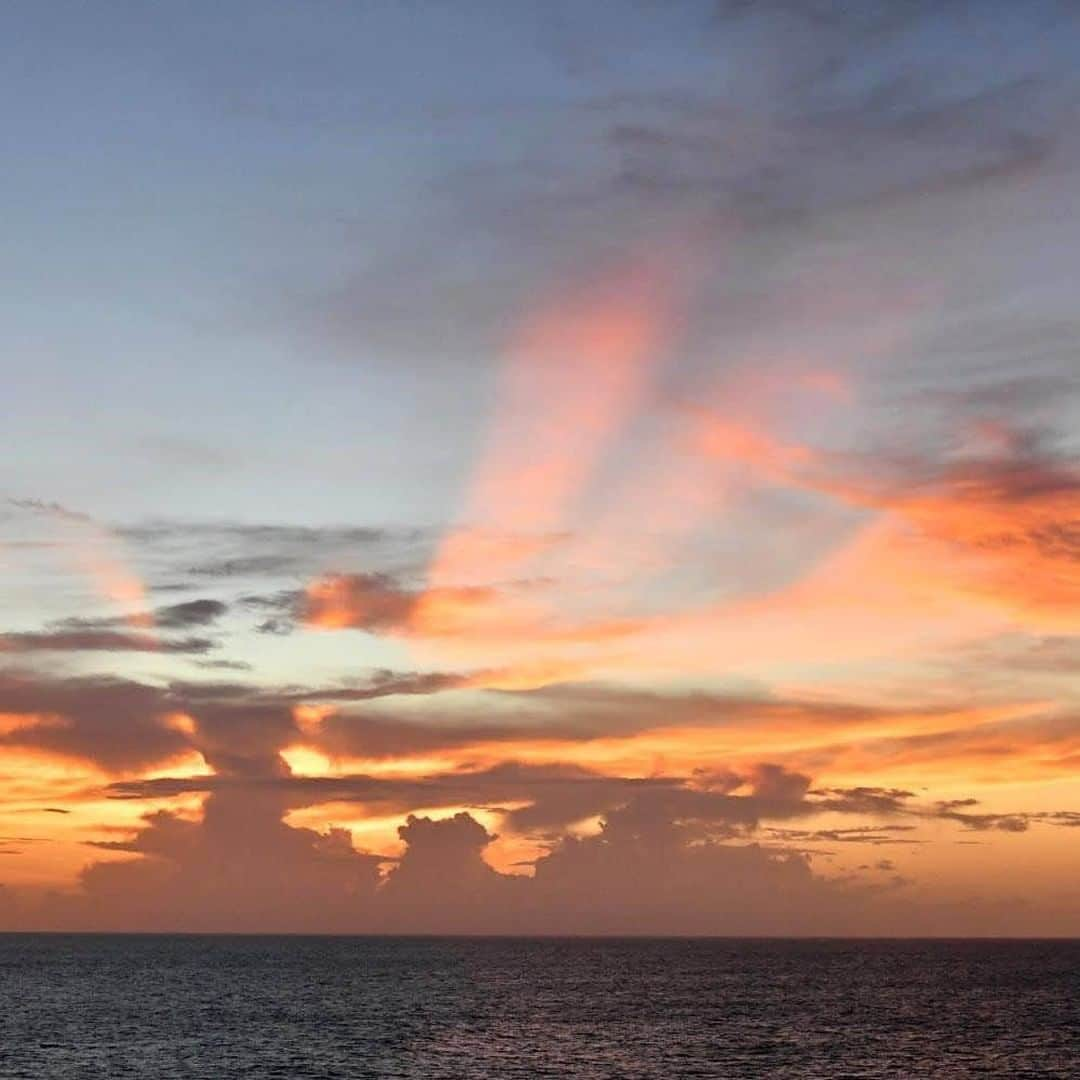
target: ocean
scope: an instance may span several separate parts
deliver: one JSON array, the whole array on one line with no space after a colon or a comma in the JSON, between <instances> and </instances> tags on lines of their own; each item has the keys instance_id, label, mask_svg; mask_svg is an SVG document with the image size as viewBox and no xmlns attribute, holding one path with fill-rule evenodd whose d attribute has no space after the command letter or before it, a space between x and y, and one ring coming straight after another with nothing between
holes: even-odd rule
<instances>
[{"instance_id":1,"label":"ocean","mask_svg":"<svg viewBox=\"0 0 1080 1080\"><path fill-rule=\"evenodd\" d=\"M205 936L0 935L0 1077L30 1080L306 1078L612 1078L743 1077L841 1078L1080 1077L1080 942L358 938Z\"/></svg>"}]
</instances>

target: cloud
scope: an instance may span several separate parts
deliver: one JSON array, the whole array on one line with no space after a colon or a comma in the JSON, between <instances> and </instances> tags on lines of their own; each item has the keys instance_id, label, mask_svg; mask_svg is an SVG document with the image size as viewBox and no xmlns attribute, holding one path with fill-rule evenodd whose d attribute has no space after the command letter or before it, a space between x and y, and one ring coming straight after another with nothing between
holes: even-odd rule
<instances>
[{"instance_id":1,"label":"cloud","mask_svg":"<svg viewBox=\"0 0 1080 1080\"><path fill-rule=\"evenodd\" d=\"M8 913L7 921L26 926L143 929L302 931L308 929L449 932L660 932L678 925L682 932L745 932L751 928L808 932L831 924L845 904L846 890L815 878L802 858L766 853L754 845L730 847L690 840L678 827L657 825L646 833L625 819L613 820L596 839L563 840L538 863L535 881L497 873L483 860L483 852L494 838L472 815L460 811L442 820L410 814L398 831L406 850L398 860L354 851L348 831L333 828L324 833L282 825L277 794L222 790L209 796L200 822L161 811L148 814L131 840L98 842L99 850L137 856L133 861L94 863L82 873L78 893L39 899L33 908ZM389 861L394 867L380 880L376 869Z\"/></svg>"},{"instance_id":2,"label":"cloud","mask_svg":"<svg viewBox=\"0 0 1080 1080\"><path fill-rule=\"evenodd\" d=\"M194 662L203 669L231 671L238 672L249 671L253 669L252 665L244 661L221 659L216 660L198 660Z\"/></svg>"},{"instance_id":3,"label":"cloud","mask_svg":"<svg viewBox=\"0 0 1080 1080\"><path fill-rule=\"evenodd\" d=\"M184 629L195 626L207 626L220 618L228 611L228 606L222 601L211 599L198 599L157 609L154 614L154 624L160 629Z\"/></svg>"},{"instance_id":4,"label":"cloud","mask_svg":"<svg viewBox=\"0 0 1080 1080\"><path fill-rule=\"evenodd\" d=\"M9 633L0 636L0 653L65 652L95 651L112 652L154 652L193 655L205 654L218 646L208 638L192 637L174 640L160 640L150 635L108 630L56 630L43 632Z\"/></svg>"},{"instance_id":5,"label":"cloud","mask_svg":"<svg viewBox=\"0 0 1080 1080\"><path fill-rule=\"evenodd\" d=\"M295 809L328 804L355 803L371 815L405 814L417 806L437 808L472 807L498 812L513 833L550 839L560 837L569 827L601 817L609 822L633 823L638 830L674 824L700 837L727 838L747 836L765 824L834 813L874 819L876 824L841 828L787 829L769 828L769 835L783 840L886 843L930 820L947 820L975 830L1023 831L1030 823L1070 826L1073 815L1069 810L979 815L953 804L926 804L903 790L863 788L846 789L812 788L808 777L769 762L746 769L699 772L690 776L631 777L604 773L571 764L528 765L507 759L482 769L465 765L406 775L349 773L326 776L295 776L273 756L275 746L283 746L290 736L290 724L283 715L276 727L263 720L258 727L261 749L249 747L241 753L225 750L200 728L199 743L219 774L192 777L119 780L109 786L111 796L122 799L166 798L198 792L250 791L274 794L281 806ZM240 722L241 712L231 709L222 714L233 723Z\"/></svg>"},{"instance_id":6,"label":"cloud","mask_svg":"<svg viewBox=\"0 0 1080 1080\"><path fill-rule=\"evenodd\" d=\"M55 902L52 917L76 924L143 930L169 926L203 931L228 930L242 925L247 929L355 928L377 880L378 859L353 850L348 832L333 829L324 833L288 827L275 818L275 808L248 796L237 798L226 793L208 799L201 822L189 822L166 812L151 813L132 841L98 845L139 855L136 861L93 863L81 876L81 894L72 900Z\"/></svg>"},{"instance_id":7,"label":"cloud","mask_svg":"<svg viewBox=\"0 0 1080 1080\"><path fill-rule=\"evenodd\" d=\"M906 835L917 830L917 825L905 824L901 825L892 824L888 825L873 825L844 828L826 828L813 830L772 828L767 829L767 834L783 843L799 842L808 844L827 843L858 844L867 844L872 846L921 844L922 840Z\"/></svg>"},{"instance_id":8,"label":"cloud","mask_svg":"<svg viewBox=\"0 0 1080 1080\"><path fill-rule=\"evenodd\" d=\"M497 873L483 859L484 849L496 838L469 814L463 812L441 819L409 815L397 833L405 845L405 853L388 874L376 900L387 909L392 924L438 932L444 930L461 932L466 927L483 933L511 929L522 915L514 910L527 886L523 880Z\"/></svg>"},{"instance_id":9,"label":"cloud","mask_svg":"<svg viewBox=\"0 0 1080 1080\"><path fill-rule=\"evenodd\" d=\"M385 575L358 574L330 576L309 586L301 606L301 616L305 621L325 629L355 628L369 630L398 629L407 625L420 599L420 593L400 586Z\"/></svg>"},{"instance_id":10,"label":"cloud","mask_svg":"<svg viewBox=\"0 0 1080 1080\"><path fill-rule=\"evenodd\" d=\"M916 797L914 792L901 789L861 786L849 788L821 789L813 793L822 797L820 805L822 809L843 812L854 812L890 815L907 812L909 801Z\"/></svg>"},{"instance_id":11,"label":"cloud","mask_svg":"<svg viewBox=\"0 0 1080 1080\"><path fill-rule=\"evenodd\" d=\"M775 482L820 493L878 515L871 526L858 533L849 549L831 557L829 582L846 574L846 587L861 588L863 572L872 563L881 577L901 575L926 587L960 594L973 602L1004 607L1037 626L1043 620L1066 627L1080 602L1080 524L1076 518L1080 495L1080 463L1046 446L1044 436L997 423L972 424L967 432L956 433L952 447L930 459L879 457L861 462L857 458L815 453L809 447L786 445L718 419L703 432L702 450L747 463ZM918 566L930 553L949 559L946 573L935 575L933 566ZM958 579L950 586L947 575Z\"/></svg>"},{"instance_id":12,"label":"cloud","mask_svg":"<svg viewBox=\"0 0 1080 1080\"><path fill-rule=\"evenodd\" d=\"M89 762L108 771L136 770L174 760L191 748L186 734L167 721L172 708L158 689L118 678L48 678L29 673L0 671L0 712L18 718L18 724L0 736L1 746L26 748L52 755Z\"/></svg>"},{"instance_id":13,"label":"cloud","mask_svg":"<svg viewBox=\"0 0 1080 1080\"><path fill-rule=\"evenodd\" d=\"M986 780L1061 778L1069 775L1080 747L1080 723L1074 711L1046 702L999 715L972 716L936 726L936 730L884 733L876 740L857 743L835 741L820 748L820 760L830 762L830 767L859 772L888 768L894 773L944 776L971 775Z\"/></svg>"},{"instance_id":14,"label":"cloud","mask_svg":"<svg viewBox=\"0 0 1080 1080\"><path fill-rule=\"evenodd\" d=\"M311 737L316 745L337 757L371 759L466 748L475 758L485 747L509 754L548 749L550 758L572 759L576 749L598 741L626 740L630 750L634 737L670 730L702 743L708 730L738 732L737 739L748 743L762 727L789 738L810 733L820 739L832 734L852 737L863 728L881 728L887 724L925 726L938 710L895 710L852 703L776 698L736 693L663 693L598 684L567 684L535 690L504 689L487 696L488 714L479 718L471 705L402 712L391 709L351 709L348 704L401 695L411 697L495 685L508 673L498 671L414 673L374 672L366 682L352 685L267 692L269 697L298 703L331 704Z\"/></svg>"},{"instance_id":15,"label":"cloud","mask_svg":"<svg viewBox=\"0 0 1080 1080\"><path fill-rule=\"evenodd\" d=\"M383 680L340 693L332 688L290 691L295 702L319 704L322 718L308 738L323 752L340 761L368 762L433 756L486 764L508 757L531 763L577 763L614 772L663 770L688 775L704 761L748 762L779 759L792 770L838 770L842 775L892 774L984 777L989 769L1039 776L1061 775L1080 746L1076 718L1045 700L977 704L894 707L839 700L715 693L656 693L604 685L570 684L538 690L459 695L401 710L393 699L354 710L348 702L371 700L396 689L448 691L490 684L483 672L476 682L468 675L399 684ZM911 789L863 785L819 794L867 810L894 810L913 795Z\"/></svg>"},{"instance_id":16,"label":"cloud","mask_svg":"<svg viewBox=\"0 0 1080 1080\"><path fill-rule=\"evenodd\" d=\"M146 761L158 763L186 749L203 753L216 718L244 714L274 717L275 749L304 746L339 764L334 771L376 769L397 760L406 772L429 767L433 759L449 767L468 762L475 771L515 759L528 766L565 765L610 773L696 776L695 785L707 788L709 762L724 761L739 772L762 760L775 760L791 773L828 768L846 775L880 772L980 777L1009 768L1014 776L1061 776L1080 749L1080 732L1073 714L1044 701L979 705L894 708L852 702L715 693L661 693L587 684L556 686L541 690L482 690L506 676L497 672L398 672L375 669L363 680L331 686L270 686L238 681L175 680L163 687L120 679L69 678L15 671L0 674L0 714L55 719L51 727L24 721L8 741L86 760L110 772L127 759L125 723L160 740L163 755ZM902 808L912 789L865 786L814 791L846 811L893 812ZM115 724L105 723L111 702L118 710ZM298 709L315 718L297 726ZM179 715L192 730L177 729Z\"/></svg>"},{"instance_id":17,"label":"cloud","mask_svg":"<svg viewBox=\"0 0 1080 1080\"><path fill-rule=\"evenodd\" d=\"M578 676L589 667L588 661L576 658L578 653L630 637L640 628L633 618L598 620L567 618L537 596L537 584L529 582L505 583L501 585L406 587L384 575L330 574L311 581L299 606L299 618L309 627L332 631L354 629L423 641L437 662L468 663L493 652L501 656L510 645L510 659L473 673L478 685L483 673L491 686L520 687L540 686ZM285 632L288 625L270 619L271 632ZM531 655L519 660L523 651Z\"/></svg>"},{"instance_id":18,"label":"cloud","mask_svg":"<svg viewBox=\"0 0 1080 1080\"><path fill-rule=\"evenodd\" d=\"M954 233L966 225L962 210L1048 172L1068 125L1075 80L1068 43L1075 36L1076 16L1060 6L1037 3L1027 19L996 4L874 5L872 13L831 4L827 15L808 13L821 5L721 5L711 22L681 8L649 16L657 64L645 74L635 62L634 19L597 21L591 13L571 15L562 36L573 40L575 52L606 57L595 71L587 64L567 94L532 96L525 90L483 108L439 101L437 112L452 133L461 122L496 151L491 160L446 158L427 177L421 210L395 219L370 253L321 296L299 281L282 303L290 332L354 355L407 357L410 363L472 366L511 340L517 316L555 283L622 253L648 251L663 237L682 232L686 249L727 252L736 233L745 276L803 258L809 246L853 260L880 243L903 272L926 275L926 262L911 256L944 206ZM723 323L745 324L745 296L733 297L722 272L707 279L705 307ZM709 347L706 318L686 335L690 350ZM783 313L767 284L760 290L770 310ZM429 299L420 313L408 301L414 290Z\"/></svg>"},{"instance_id":19,"label":"cloud","mask_svg":"<svg viewBox=\"0 0 1080 1080\"><path fill-rule=\"evenodd\" d=\"M194 577L225 578L243 578L276 575L293 570L298 564L298 559L289 555L261 555L241 556L189 566L185 572Z\"/></svg>"},{"instance_id":20,"label":"cloud","mask_svg":"<svg viewBox=\"0 0 1080 1080\"><path fill-rule=\"evenodd\" d=\"M609 838L663 832L668 815L730 833L732 823L747 824L760 813L788 814L799 803L809 781L766 765L745 779L749 793L741 799L728 793L741 780L712 778L711 788L684 792L670 782L603 777L578 769L530 769L510 764L480 773L436 776L413 781L350 777L329 785L293 775L277 752L295 732L288 710L200 706L195 731L180 727L196 741L217 775L186 780L187 788L209 791L200 820L165 811L150 811L129 838L93 842L103 853L135 856L134 861L93 863L82 873L78 893L48 899L22 915L23 925L140 929L154 928L299 930L317 927L341 930L385 929L448 932L570 928L577 919L573 892L554 887L569 862L561 840L543 860L535 882L495 872L482 856L495 837L469 813L459 810L442 819L409 813L398 832L405 849L400 858L357 852L346 829L319 831L287 825L282 820L289 807L329 798L357 797L372 811L415 805L479 805L533 798L532 818L502 812L508 823L546 827L607 808ZM115 794L142 794L183 783L148 780L113 785ZM658 918L676 917L685 898ZM713 914L715 926L724 924L723 903ZM393 865L380 880L379 864ZM623 925L616 913L612 930Z\"/></svg>"},{"instance_id":21,"label":"cloud","mask_svg":"<svg viewBox=\"0 0 1080 1080\"><path fill-rule=\"evenodd\" d=\"M461 769L417 777L298 776L280 754L301 732L289 707L222 702L192 702L192 723L157 727L199 748L214 775L115 781L108 791L125 800L206 792L201 818L173 811L150 811L128 837L93 842L110 859L88 866L74 895L41 899L8 917L14 925L90 929L288 930L563 933L879 933L911 925L911 902L893 906L860 880L823 879L791 842L887 843L896 838L913 845L912 825L925 817L942 818L976 830L1011 828L1000 815L972 815L972 800L924 805L903 789L813 788L809 777L767 762L746 770L704 769L689 777L620 778L569 766L530 767L511 762L480 770ZM346 828L317 830L285 824L284 817L297 807L350 803L365 815L401 814L402 853L357 851ZM496 815L512 833L533 833L547 842L531 879L497 872L483 858L496 837L476 816ZM767 827L768 847L753 840L762 823L834 813L905 817L901 823L814 829ZM956 926L931 905L917 910L922 926ZM1070 812L1048 812L1030 817L1049 824L1074 824ZM106 687L110 717L131 688ZM599 831L575 836L567 827L587 819L600 821ZM445 814L414 812L416 806L445 807Z\"/></svg>"},{"instance_id":22,"label":"cloud","mask_svg":"<svg viewBox=\"0 0 1080 1080\"><path fill-rule=\"evenodd\" d=\"M217 642L203 637L164 639L148 631L132 632L128 626L153 627L155 631L185 630L210 626L228 611L226 603L212 599L199 599L120 617L71 617L51 623L49 630L38 632L9 633L0 635L0 651L17 653L101 651L106 652L152 652L193 655L204 654L217 647Z\"/></svg>"},{"instance_id":23,"label":"cloud","mask_svg":"<svg viewBox=\"0 0 1080 1080\"><path fill-rule=\"evenodd\" d=\"M544 16L541 54L510 52L515 92L484 76L467 101L416 80L378 115L426 137L387 145L371 197L391 178L390 212L331 222L342 244L288 268L249 309L260 330L307 358L340 349L393 397L407 384L412 412L440 417L435 487L371 495L389 506L452 501L455 432L476 449L450 520L433 527L159 519L112 526L47 499L9 500L4 517L29 561L68 556L108 609L54 623L32 561L13 602L46 611L0 638L0 659L42 670L0 670L0 774L18 813L69 810L65 836L95 837L94 867L58 922L307 927L322 909L334 927L783 930L859 926L855 889L827 881L807 849L913 844L938 833L1018 846L1023 830L1063 843L1076 811L1014 807L988 787L1076 775L1080 740L1071 675L1080 601L1080 481L1072 421L1076 329L1065 256L1075 145L1075 14L1067 5L762 3L631 6L610 18L584 4ZM240 86L244 122L356 127L355 50L343 49L306 90ZM210 442L152 436L159 463L214 464ZM58 676L97 667L144 672L144 680ZM533 880L502 875L508 849L537 869ZM505 32L534 42L532 15ZM155 607L154 591L195 590ZM310 223L285 226L304 249ZM311 461L338 468L308 439ZM360 631L339 641L305 630Z\"/></svg>"},{"instance_id":24,"label":"cloud","mask_svg":"<svg viewBox=\"0 0 1080 1080\"><path fill-rule=\"evenodd\" d=\"M120 680L64 679L6 672L0 678L1 746L90 762L114 777L102 791L125 806L178 798L185 809L149 809L141 825L94 840L103 861L91 865L73 897L34 901L13 923L67 928L224 929L465 932L784 933L883 932L912 923L911 907L891 909L865 882L823 878L806 856L822 846L916 846L919 826L939 820L980 834L1071 827L1077 815L1064 809L998 814L970 800L925 801L905 787L815 786L806 772L774 762L702 763L682 774L629 775L568 763L532 764L513 760L515 724L527 740L544 738L546 722L563 720L562 738L589 741L598 734L685 721L681 711L713 714L746 731L763 715L813 725L837 721L810 703L645 694L604 687L568 687L495 696L533 710L495 725L496 738L464 714L397 726L390 715L318 713L312 721L297 711L303 699L318 699L300 688L273 690L227 682L145 686ZM403 849L357 850L347 829L290 825L291 815L327 807L351 822L399 820ZM290 751L296 748L393 762L391 771L302 775L288 765ZM532 879L496 871L484 857L494 844L531 851ZM401 691L411 698L436 689L396 672L374 672L367 692ZM853 705L837 711L841 724L880 723L882 713ZM169 762L186 761L195 752L205 764L205 774L168 774ZM401 770L411 757L428 758L440 748L450 754L445 763ZM953 925L928 903L916 910L927 926ZM818 817L845 814L853 825L821 824ZM484 739L493 750L489 764L474 749ZM201 818L192 809L192 795L205 798Z\"/></svg>"},{"instance_id":25,"label":"cloud","mask_svg":"<svg viewBox=\"0 0 1080 1080\"><path fill-rule=\"evenodd\" d=\"M137 617L160 630L173 630L207 626L217 621L228 611L228 605L219 600L204 598L156 608ZM72 617L52 623L54 627L65 630L106 630L124 625L127 619L115 617Z\"/></svg>"},{"instance_id":26,"label":"cloud","mask_svg":"<svg viewBox=\"0 0 1080 1080\"><path fill-rule=\"evenodd\" d=\"M350 565L359 557L399 563L403 558L411 562L422 556L430 542L424 530L358 525L299 526L270 523L257 524L225 521L208 522L179 519L158 519L119 526L115 533L126 542L142 550L159 568L159 573L205 585L207 580L256 581L288 575L306 576L319 573L329 565Z\"/></svg>"},{"instance_id":27,"label":"cloud","mask_svg":"<svg viewBox=\"0 0 1080 1080\"><path fill-rule=\"evenodd\" d=\"M9 506L32 513L54 517L78 523L91 523L92 519L89 515L66 507L54 501L49 501L36 498L8 498L6 501Z\"/></svg>"},{"instance_id":28,"label":"cloud","mask_svg":"<svg viewBox=\"0 0 1080 1080\"><path fill-rule=\"evenodd\" d=\"M1048 822L1068 827L1080 821L1080 815L1069 811L1025 813L995 813L973 812L970 808L978 805L978 799L969 798L957 800L939 801L930 814L941 819L957 822L968 830L981 832L994 830L1013 833L1026 832L1033 822Z\"/></svg>"},{"instance_id":29,"label":"cloud","mask_svg":"<svg viewBox=\"0 0 1080 1080\"><path fill-rule=\"evenodd\" d=\"M312 581L302 599L282 598L302 622L325 629L356 629L420 641L432 666L518 669L520 686L542 682L622 670L713 669L717 650L730 663L765 661L778 652L801 655L804 663L858 658L916 644L945 646L1015 630L1066 635L1074 628L1080 593L1076 516L1080 476L1074 456L1055 446L1049 436L995 421L971 422L952 433L949 443L919 456L908 453L823 451L778 438L766 429L697 407L683 411L695 455L744 472L747 490L778 490L812 498L821 520L847 514L840 543L787 585L755 595L689 604L680 610L627 612L626 585L608 594L603 580L624 529L607 536L602 519L593 532L591 547L572 538L540 553L552 575L451 585L485 567L524 572L538 553L524 549L501 562L485 555L471 530L454 530L431 567L431 585L408 584L387 574L328 574ZM576 609L577 590L590 588L595 600L586 616ZM644 590L652 572L628 571L629 582ZM809 638L804 629L810 620L830 629ZM600 578L580 576L599 559Z\"/></svg>"}]
</instances>

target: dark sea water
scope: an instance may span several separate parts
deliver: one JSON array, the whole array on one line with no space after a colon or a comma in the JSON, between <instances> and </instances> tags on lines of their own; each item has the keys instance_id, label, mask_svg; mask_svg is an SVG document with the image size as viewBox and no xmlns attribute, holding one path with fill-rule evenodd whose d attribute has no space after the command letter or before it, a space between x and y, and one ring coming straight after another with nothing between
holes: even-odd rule
<instances>
[{"instance_id":1,"label":"dark sea water","mask_svg":"<svg viewBox=\"0 0 1080 1080\"><path fill-rule=\"evenodd\" d=\"M276 1078L681 1077L770 1077L829 1078L1080 1077L1080 942L943 942L416 939L0 935L0 1078L97 1078Z\"/></svg>"}]
</instances>

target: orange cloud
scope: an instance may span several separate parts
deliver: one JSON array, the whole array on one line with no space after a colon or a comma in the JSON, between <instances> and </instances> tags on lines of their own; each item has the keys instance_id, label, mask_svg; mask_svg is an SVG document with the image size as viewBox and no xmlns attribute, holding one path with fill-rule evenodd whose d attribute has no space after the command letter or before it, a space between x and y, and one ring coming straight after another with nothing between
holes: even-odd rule
<instances>
[{"instance_id":1,"label":"orange cloud","mask_svg":"<svg viewBox=\"0 0 1080 1080\"><path fill-rule=\"evenodd\" d=\"M450 532L429 569L429 582L434 589L476 580L494 580L517 575L536 549L501 549L476 527L490 522L501 533L517 537L541 537L560 531L600 462L603 453L637 411L649 386L651 372L672 332L672 283L667 275L639 264L619 270L571 295L558 296L525 319L509 349L495 399L492 425L459 517L466 527Z\"/></svg>"},{"instance_id":2,"label":"orange cloud","mask_svg":"<svg viewBox=\"0 0 1080 1080\"><path fill-rule=\"evenodd\" d=\"M701 450L750 468L768 482L799 489L866 511L871 517L797 582L769 594L657 620L643 650L661 667L700 671L704 663L843 662L1017 629L1073 634L1080 628L1080 475L1074 467L1009 446L1006 455L969 460L961 456L933 468L912 465L898 475L889 461L874 462L817 453L807 446L786 444L764 432L718 418L702 428Z\"/></svg>"}]
</instances>

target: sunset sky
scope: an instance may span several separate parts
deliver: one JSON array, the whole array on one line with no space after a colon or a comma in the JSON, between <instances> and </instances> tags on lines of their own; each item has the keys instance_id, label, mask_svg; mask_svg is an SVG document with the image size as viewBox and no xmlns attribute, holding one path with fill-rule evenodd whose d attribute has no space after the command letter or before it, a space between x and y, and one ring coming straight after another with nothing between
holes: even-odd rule
<instances>
[{"instance_id":1,"label":"sunset sky","mask_svg":"<svg viewBox=\"0 0 1080 1080\"><path fill-rule=\"evenodd\" d=\"M13 3L0 10L0 93L5 123L2 272L4 454L0 460L0 928L649 933L1080 934L1080 135L1080 11L1072 2L469 2Z\"/></svg>"}]
</instances>

